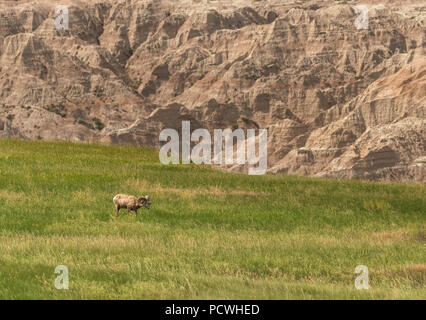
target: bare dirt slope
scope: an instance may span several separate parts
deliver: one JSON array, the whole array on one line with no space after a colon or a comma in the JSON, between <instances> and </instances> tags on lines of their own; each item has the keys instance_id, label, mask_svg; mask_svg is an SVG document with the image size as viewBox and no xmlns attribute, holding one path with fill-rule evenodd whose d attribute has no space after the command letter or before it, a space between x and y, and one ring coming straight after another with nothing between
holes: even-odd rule
<instances>
[{"instance_id":1,"label":"bare dirt slope","mask_svg":"<svg viewBox=\"0 0 426 320\"><path fill-rule=\"evenodd\" d=\"M65 139L79 141L98 141L159 147L158 134L164 128L180 128L182 120L191 120L192 128L268 128L268 164L271 172L304 175L426 182L426 26L426 1L385 1L362 1L369 7L369 30L358 30L354 23L358 16L354 8L360 1L287 1L280 0L216 1L127 0L123 1L0 1L0 135L32 139ZM57 30L54 25L55 7L60 4L69 6L70 30Z\"/></svg>"}]
</instances>

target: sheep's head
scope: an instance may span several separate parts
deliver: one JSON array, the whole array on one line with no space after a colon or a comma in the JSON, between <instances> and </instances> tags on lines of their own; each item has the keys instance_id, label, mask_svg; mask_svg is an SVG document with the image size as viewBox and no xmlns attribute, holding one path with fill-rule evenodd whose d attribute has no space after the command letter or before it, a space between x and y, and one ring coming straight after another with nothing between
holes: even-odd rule
<instances>
[{"instance_id":1,"label":"sheep's head","mask_svg":"<svg viewBox=\"0 0 426 320\"><path fill-rule=\"evenodd\" d=\"M146 197L141 197L138 199L139 205L140 206L142 207L143 206L148 209L150 209L150 200L148 195L144 196Z\"/></svg>"}]
</instances>

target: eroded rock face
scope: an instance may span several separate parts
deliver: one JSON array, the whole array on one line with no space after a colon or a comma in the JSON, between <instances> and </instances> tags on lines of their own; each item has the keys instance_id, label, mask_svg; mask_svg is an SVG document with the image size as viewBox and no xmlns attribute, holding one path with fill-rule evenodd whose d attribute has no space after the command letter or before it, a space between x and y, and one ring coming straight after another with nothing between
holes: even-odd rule
<instances>
[{"instance_id":1,"label":"eroded rock face","mask_svg":"<svg viewBox=\"0 0 426 320\"><path fill-rule=\"evenodd\" d=\"M163 128L180 129L183 120L190 120L192 129L268 128L268 167L271 172L319 176L426 182L425 144L426 138L426 30L425 25L426 1L406 1L402 7L398 1L365 1L369 9L369 30L359 30L353 25L358 15L354 10L355 2L265 0L261 1L165 0L66 1L69 11L69 30L57 30L54 25L56 3L52 1L0 1L0 136L34 139L63 139L75 141L99 141L160 147L159 134ZM243 171L247 168L235 166L233 170Z\"/></svg>"}]
</instances>

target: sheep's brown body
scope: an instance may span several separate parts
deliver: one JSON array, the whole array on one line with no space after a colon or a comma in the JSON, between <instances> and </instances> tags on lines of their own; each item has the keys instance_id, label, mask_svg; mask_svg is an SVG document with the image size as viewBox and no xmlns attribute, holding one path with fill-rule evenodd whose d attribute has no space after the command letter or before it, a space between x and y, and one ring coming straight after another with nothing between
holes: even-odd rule
<instances>
[{"instance_id":1,"label":"sheep's brown body","mask_svg":"<svg viewBox=\"0 0 426 320\"><path fill-rule=\"evenodd\" d=\"M115 205L116 210L116 214L118 214L119 210L123 208L127 208L128 212L133 211L137 214L138 209L142 207L146 207L148 210L150 206L149 200L149 196L142 197L138 198L137 197L123 194L117 194L113 199L113 201Z\"/></svg>"}]
</instances>

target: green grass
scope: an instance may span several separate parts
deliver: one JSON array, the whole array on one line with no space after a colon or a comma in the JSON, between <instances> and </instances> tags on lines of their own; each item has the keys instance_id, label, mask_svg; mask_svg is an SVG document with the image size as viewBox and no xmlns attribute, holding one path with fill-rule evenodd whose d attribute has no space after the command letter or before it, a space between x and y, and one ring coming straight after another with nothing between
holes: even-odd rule
<instances>
[{"instance_id":1,"label":"green grass","mask_svg":"<svg viewBox=\"0 0 426 320\"><path fill-rule=\"evenodd\" d=\"M426 248L425 225L426 191L423 185L385 184L355 181L325 180L286 176L252 176L224 173L207 166L184 165L164 166L158 162L158 152L134 148L83 144L32 142L0 140L0 299L229 299L425 299ZM117 192L138 195L150 194L151 210L140 210L138 217L123 210L115 217L112 199ZM370 290L356 290L354 268L361 263L369 268ZM66 265L70 270L69 290L57 290L54 286L56 265Z\"/></svg>"}]
</instances>

